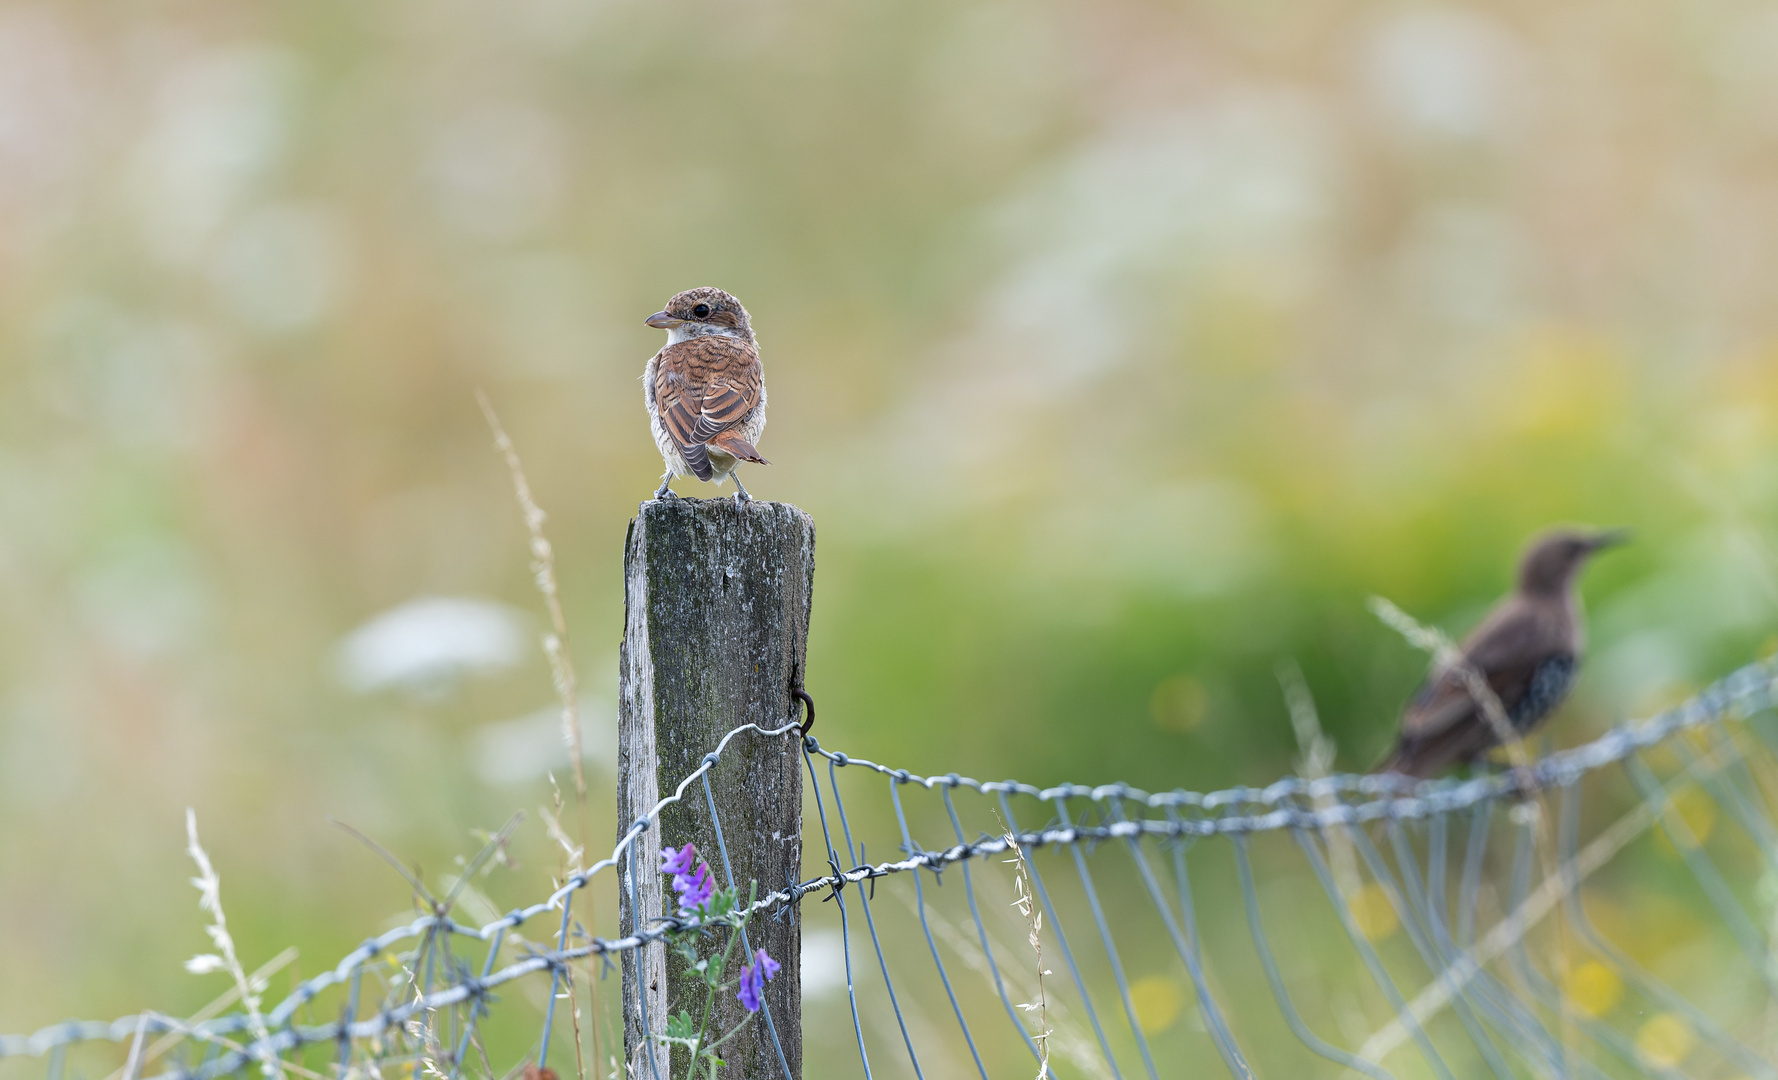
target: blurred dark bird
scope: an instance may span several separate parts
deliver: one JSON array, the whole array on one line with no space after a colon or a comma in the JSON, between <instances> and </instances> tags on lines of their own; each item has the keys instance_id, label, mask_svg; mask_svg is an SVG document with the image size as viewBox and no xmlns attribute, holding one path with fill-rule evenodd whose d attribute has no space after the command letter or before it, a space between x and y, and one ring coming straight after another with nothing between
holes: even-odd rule
<instances>
[{"instance_id":1,"label":"blurred dark bird","mask_svg":"<svg viewBox=\"0 0 1778 1080\"><path fill-rule=\"evenodd\" d=\"M766 395L761 361L747 310L735 298L720 289L704 287L681 292L670 299L664 309L646 318L646 325L668 331L668 344L647 362L643 378L646 404L654 436L667 468L656 498L674 498L669 484L675 476L692 475L700 480L720 484L725 477L735 482L737 502L751 500L735 472L740 461L769 464L754 446L765 425Z\"/></svg>"},{"instance_id":2,"label":"blurred dark bird","mask_svg":"<svg viewBox=\"0 0 1778 1080\"><path fill-rule=\"evenodd\" d=\"M1565 698L1576 675L1584 646L1584 624L1574 585L1580 570L1595 552L1628 539L1625 530L1596 533L1558 531L1535 539L1522 558L1516 591L1498 605L1461 645L1462 661L1485 681L1499 702L1508 723L1523 738ZM1453 763L1477 761L1502 742L1459 667L1451 663L1435 669L1404 709L1399 739L1391 755L1374 770L1428 779Z\"/></svg>"}]
</instances>

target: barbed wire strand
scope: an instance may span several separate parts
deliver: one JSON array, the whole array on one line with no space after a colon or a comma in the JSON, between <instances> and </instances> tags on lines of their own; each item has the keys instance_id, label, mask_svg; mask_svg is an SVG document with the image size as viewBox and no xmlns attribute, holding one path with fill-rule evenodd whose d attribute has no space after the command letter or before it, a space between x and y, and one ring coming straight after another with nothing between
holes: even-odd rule
<instances>
[{"instance_id":1,"label":"barbed wire strand","mask_svg":"<svg viewBox=\"0 0 1778 1080\"><path fill-rule=\"evenodd\" d=\"M1293 1033L1313 1052L1329 1060L1378 1080L1395 1080L1394 1076L1384 1068L1323 1040L1310 1029L1291 999L1263 928L1263 920L1247 849L1248 837L1244 835L1231 836L1231 847L1234 855L1251 937L1274 998Z\"/></svg>"},{"instance_id":2,"label":"barbed wire strand","mask_svg":"<svg viewBox=\"0 0 1778 1080\"><path fill-rule=\"evenodd\" d=\"M1743 1070L1769 1080L1778 1080L1778 1070L1750 1050L1682 996L1655 977L1597 931L1586 914L1577 883L1563 891L1563 899L1569 922L1592 951L1606 961L1627 983L1636 987L1644 996L1657 1001L1666 1009L1680 1015L1722 1054ZM1578 843L1579 811L1579 781L1577 777L1562 786L1558 833L1558 857L1566 875L1572 879L1574 856ZM1526 846L1521 835L1520 847ZM1524 824L1521 833L1530 827Z\"/></svg>"},{"instance_id":3,"label":"barbed wire strand","mask_svg":"<svg viewBox=\"0 0 1778 1080\"><path fill-rule=\"evenodd\" d=\"M1464 952L1448 975L1424 989L1409 1007L1415 1017L1425 1020L1446 1005L1451 996L1485 974L1485 962L1515 947L1522 947L1526 933L1546 915L1559 908L1559 894L1605 864L1622 847L1652 824L1655 813L1645 800L1597 835L1579 855L1573 882L1567 881L1559 869L1549 874L1534 895L1508 905L1507 913L1480 943L1475 940L1476 904L1480 897L1480 878L1491 822L1490 808L1484 804L1471 810L1472 825L1461 880L1457 920L1457 941ZM1408 1037L1405 1027L1395 1023L1368 1039L1360 1056L1376 1059ZM1677 788L1710 769L1722 768L1721 762L1698 760L1667 783ZM1552 999L1553 1008L1560 1013L1564 1004L1561 994ZM1529 887L1530 862L1524 863L1525 889Z\"/></svg>"},{"instance_id":4,"label":"barbed wire strand","mask_svg":"<svg viewBox=\"0 0 1778 1080\"><path fill-rule=\"evenodd\" d=\"M861 1063L867 1080L871 1080L872 1074L859 1013L849 943L849 925L844 893L845 880L841 875L841 880L834 885L830 898L836 902L841 917L841 939L847 979L847 991ZM819 780L815 772L813 756L805 752L804 761L810 777L810 787L814 794L829 865L837 870L840 864L828 825Z\"/></svg>"},{"instance_id":5,"label":"barbed wire strand","mask_svg":"<svg viewBox=\"0 0 1778 1080\"><path fill-rule=\"evenodd\" d=\"M1152 1053L1137 1013L1121 959L1105 916L1081 846L1072 844L1069 849L1076 867L1095 924L1100 936L1129 1026L1150 1080L1159 1080ZM1057 798L1055 802L1059 818L1065 826L1072 826L1072 815L1065 795Z\"/></svg>"},{"instance_id":6,"label":"barbed wire strand","mask_svg":"<svg viewBox=\"0 0 1778 1080\"><path fill-rule=\"evenodd\" d=\"M1738 1060L1733 1037L1708 1022L1698 1025L1702 1015L1613 946L1596 952L1599 960L1624 984L1637 987L1644 997L1661 1001L1669 1008L1678 1007L1711 1044L1731 1060ZM1536 843L1535 824L1528 822L1516 822L1510 881L1511 895L1516 900L1527 893ZM1577 902L1564 909L1582 941L1595 948L1606 942L1595 935L1578 899L1578 879L1572 879ZM1537 966L1530 957L1521 934L1514 947L1527 971L1536 972ZM1575 862L1573 850L1562 850L1559 824L1558 852L1563 875L1571 873L1567 868ZM1647 1065L1647 1055L1638 1053L1632 1044L1629 1048L1630 1060L1639 1065ZM1565 906L1569 888L1560 890Z\"/></svg>"},{"instance_id":7,"label":"barbed wire strand","mask_svg":"<svg viewBox=\"0 0 1778 1080\"><path fill-rule=\"evenodd\" d=\"M1058 913L1049 896L1035 859L1027 859L1026 868L1041 904L1050 921L1051 926L1073 981L1081 996L1082 1004L1091 1024L1114 1080L1122 1080L1122 1075L1069 944ZM998 790L1000 804L1008 826L1016 833L1019 827L1009 802L1006 790ZM1042 844L1030 844L1032 848Z\"/></svg>"},{"instance_id":8,"label":"barbed wire strand","mask_svg":"<svg viewBox=\"0 0 1778 1080\"><path fill-rule=\"evenodd\" d=\"M1623 762L1626 773L1641 797L1656 808L1658 823L1736 942L1751 962L1769 995L1778 995L1778 983L1774 982L1769 959L1769 947L1732 893L1720 870L1704 849L1677 806L1637 755L1632 755Z\"/></svg>"},{"instance_id":9,"label":"barbed wire strand","mask_svg":"<svg viewBox=\"0 0 1778 1080\"><path fill-rule=\"evenodd\" d=\"M546 1067L554 1014L565 964L553 963L548 966L551 974L550 989L536 1061L539 1071ZM557 953L566 949L568 931L571 920L572 893L562 902L562 917L557 937ZM645 1031L647 1025L644 1019Z\"/></svg>"},{"instance_id":10,"label":"barbed wire strand","mask_svg":"<svg viewBox=\"0 0 1778 1080\"><path fill-rule=\"evenodd\" d=\"M872 912L869 893L860 889L858 895L884 984L896 1021L917 1080L923 1080L923 1073L895 991ZM848 859L855 864L861 861L860 851L854 845L844 803L839 791L835 765L829 761L829 782L847 848Z\"/></svg>"},{"instance_id":11,"label":"barbed wire strand","mask_svg":"<svg viewBox=\"0 0 1778 1080\"><path fill-rule=\"evenodd\" d=\"M1399 927L1404 931L1415 953L1433 978L1439 975L1439 967L1422 938L1418 924L1402 898L1400 884L1382 861L1367 835L1361 830L1348 828L1346 835L1353 840L1354 848L1370 873L1376 889ZM1489 1036L1477 1022L1467 994L1459 994L1452 1000L1452 1010L1477 1054L1497 1080L1511 1080L1511 1073ZM1336 879L1331 890L1327 890L1330 902L1351 912L1351 901L1338 886ZM1398 1006L1391 997L1391 1004L1399 1013L1408 1010L1405 1000ZM1360 926L1360 936L1369 944L1368 934ZM1355 917L1348 925L1358 925ZM1348 924L1342 915L1342 926Z\"/></svg>"},{"instance_id":12,"label":"barbed wire strand","mask_svg":"<svg viewBox=\"0 0 1778 1080\"><path fill-rule=\"evenodd\" d=\"M1679 1079L1680 1075L1670 1069L1642 1059L1637 1053L1631 1040L1607 1025L1594 1020L1584 1012L1571 1009L1565 1018L1596 1043L1603 1046L1627 1065L1638 1070L1652 1070L1657 1077ZM1564 1010L1563 991L1530 960L1525 934L1519 933L1506 951L1507 966L1547 1009L1560 1015ZM1528 904L1534 853L1529 845L1523 845L1521 850L1515 850L1509 879L1508 906L1514 912L1524 912ZM1520 830L1519 837L1535 839L1534 830Z\"/></svg>"},{"instance_id":13,"label":"barbed wire strand","mask_svg":"<svg viewBox=\"0 0 1778 1080\"><path fill-rule=\"evenodd\" d=\"M1442 1080L1456 1080L1454 1075L1417 1019L1412 1018L1407 1011L1406 1004L1398 988L1356 921L1355 915L1342 898L1315 840L1308 831L1294 829L1291 835L1306 856L1323 890L1328 896L1342 927L1359 956L1363 966L1398 1017L1408 1022L1413 1039L1428 1064Z\"/></svg>"},{"instance_id":14,"label":"barbed wire strand","mask_svg":"<svg viewBox=\"0 0 1778 1080\"><path fill-rule=\"evenodd\" d=\"M1143 836L1173 843L1184 911L1190 917L1182 845L1200 837L1226 836L1236 841L1237 864L1245 862L1245 835L1287 829L1296 836L1365 966L1438 1073L1450 1074L1362 933L1310 835L1338 828L1357 840L1368 822L1385 822L1402 876L1398 882L1367 837L1360 846L1370 870L1437 986L1463 972L1451 1006L1493 1073L1503 1069L1488 1026L1565 1074L1560 1055L1551 1059L1551 1034L1520 1000L1469 959L1488 807L1539 789L1562 791L1566 875L1572 879L1580 778L1620 762L1640 797L1656 808L1664 830L1729 933L1776 998L1771 948L1640 754L1680 732L1706 726L1716 747L1736 747L1717 722L1771 706L1778 666L1771 660L1744 666L1684 703L1647 720L1618 725L1591 742L1513 771L1464 780L1414 782L1398 776L1287 778L1263 788L1150 793L1126 784L1035 786L1014 781L980 782L955 774L929 778L822 748L813 737L802 738L834 873L777 890L755 901L754 912L794 905L811 892L831 891L840 910L854 1029L868 1078L868 1053L851 974L844 886L916 871L916 903L938 973L981 1074L987 1072L926 920L927 902L917 874L963 861L973 920L988 944L966 864L1011 848L1057 846L1071 850L1131 1031L1150 1077L1157 1075L1085 854L1098 841L1121 838L1138 855ZM59 1077L70 1044L174 1032L205 1041L204 1055L160 1077L208 1080L317 1042L338 1040L342 1076L350 1065L352 1044L423 1018L414 1031L426 1040L417 1058L433 1065L449 1052L452 1078L458 1074L492 990L534 972L550 970L552 988L537 1062L544 1062L564 964L571 959L637 950L675 931L698 928L696 920L666 918L649 927L638 909L629 936L570 946L573 894L628 858L632 899L636 898L636 840L699 779L710 800L708 775L737 736L783 737L798 725L767 729L751 723L728 732L702 763L621 836L610 857L571 875L545 900L476 928L438 911L369 939L334 966L301 983L263 1019L267 1030L238 1049L223 1049L213 1040L248 1028L248 1018L235 1014L188 1025L149 1012L109 1022L67 1022L24 1036L0 1036L0 1057L50 1054L50 1073ZM1581 910L1574 878L1561 899L1587 948L1640 993L1680 1017L1737 1067L1776 1080L1778 1071L1597 933ZM1474 813L1458 906L1455 952L1428 897L1403 882L1418 879L1402 822L1436 821L1443 867L1443 819L1468 809ZM837 769L854 766L890 777L905 857L870 866L854 841L837 781ZM1733 774L1710 773L1703 786L1772 863L1778 831L1738 784L1741 777L1757 787L1737 746ZM359 1016L361 980L369 961L417 937L408 974L409 999ZM958 843L939 851L917 845L901 806L900 786L942 790ZM962 787L997 797L1013 835L966 841L950 793ZM1033 866L1033 881L1113 1076L1122 1075L1042 877ZM562 919L553 946L495 968L509 930L560 906ZM1312 1051L1344 1053L1313 1037L1283 992L1254 902L1249 925L1287 1024ZM1226 1062L1239 1053L1195 964L1186 960L1207 1029ZM842 870L828 825L812 760L824 757L852 868ZM332 1024L298 1025L296 1013L328 988L348 983L346 1006ZM917 1076L919 1065L865 892L859 893L884 982ZM1014 794L1059 808L1059 821L1029 833L1018 829L1009 799ZM1508 964L1546 1008L1555 988L1530 965L1521 940ZM473 938L490 946L479 976L455 954L458 938ZM1014 1012L990 950L985 948L1003 1005L1033 1053L1038 1050ZM1097 805L1102 824L1076 824L1067 804L1077 798ZM1596 1025L1582 1027L1590 1039L1621 1057L1627 1048ZM1195 956L1195 934L1167 927L1183 957ZM432 1043L439 1009L454 1052ZM1125 806L1162 812L1165 819L1127 816ZM1372 1077L1387 1075L1331 1057Z\"/></svg>"},{"instance_id":15,"label":"barbed wire strand","mask_svg":"<svg viewBox=\"0 0 1778 1080\"><path fill-rule=\"evenodd\" d=\"M1757 789L1757 784L1744 757L1732 739L1718 726L1709 729L1710 754L1727 762L1724 768L1712 770L1702 776L1702 782L1715 794L1717 803L1727 806L1769 864L1778 866L1778 831L1770 820L1759 813L1753 801L1755 797L1743 789L1743 785ZM1682 739L1670 743L1688 771L1695 767L1700 757Z\"/></svg>"},{"instance_id":16,"label":"barbed wire strand","mask_svg":"<svg viewBox=\"0 0 1778 1080\"><path fill-rule=\"evenodd\" d=\"M639 950L632 963L635 971L634 989L643 1036L642 1040L652 1080L661 1080L652 1026L648 1015L646 998L644 965L646 954ZM629 887L631 898L630 908L633 925L637 934L642 933L643 919L642 911L639 901L639 872L637 864L639 856L636 847L632 845L628 852Z\"/></svg>"},{"instance_id":17,"label":"barbed wire strand","mask_svg":"<svg viewBox=\"0 0 1778 1080\"><path fill-rule=\"evenodd\" d=\"M725 875L729 889L738 891L737 882L730 862L723 831L707 771L702 778L703 788ZM760 1009L778 1060L787 1080L797 1080L787 1061L766 996L763 992L760 996ZM744 923L739 929L748 963L755 963L755 955Z\"/></svg>"},{"instance_id":18,"label":"barbed wire strand","mask_svg":"<svg viewBox=\"0 0 1778 1080\"><path fill-rule=\"evenodd\" d=\"M1197 928L1196 913L1186 858L1187 848L1194 841L1179 838L1166 845L1171 850L1174 873L1174 883L1179 905L1180 928L1187 947L1187 968L1194 981L1194 988L1202 985L1199 1007L1215 1018L1228 1044L1230 1055L1240 1061L1241 1057L1233 1032L1217 1008L1202 947L1202 939ZM1164 811L1170 821L1178 819L1178 808L1168 807ZM1125 837L1133 852L1141 850L1134 837Z\"/></svg>"},{"instance_id":19,"label":"barbed wire strand","mask_svg":"<svg viewBox=\"0 0 1778 1080\"><path fill-rule=\"evenodd\" d=\"M1092 831L1086 831L1086 829L1076 829L1076 839L1073 843L1090 842L1093 837ZM1052 836L1057 832L1052 829L1045 829L1045 836ZM830 770L832 770L832 763L830 763ZM917 869L917 865L911 867ZM837 787L836 789L836 798L837 796Z\"/></svg>"},{"instance_id":20,"label":"barbed wire strand","mask_svg":"<svg viewBox=\"0 0 1778 1080\"><path fill-rule=\"evenodd\" d=\"M1384 825L1399 874L1408 916L1419 929L1423 952L1434 982L1454 977L1461 959L1446 931L1442 914L1444 876L1448 869L1444 844L1444 817L1428 821L1428 854L1426 883L1423 887L1410 840L1402 823L1391 821ZM1504 1032L1510 1041L1525 1040L1535 1048L1551 1075L1567 1076L1561 1038L1550 1031L1533 1011L1526 1008L1487 969L1480 969L1472 984L1475 1004L1496 1030Z\"/></svg>"},{"instance_id":21,"label":"barbed wire strand","mask_svg":"<svg viewBox=\"0 0 1778 1080\"><path fill-rule=\"evenodd\" d=\"M964 877L966 898L982 950L998 995L1008 1017L1018 1031L1034 1059L1042 1066L1044 1062L1043 1053L1018 1015L1008 994L993 953L987 931L979 910L971 870L972 860L964 860L960 865ZM963 827L952 797L952 785L939 788L949 818L959 845L967 844ZM1054 1068L1050 1067L1050 1074L1054 1077Z\"/></svg>"},{"instance_id":22,"label":"barbed wire strand","mask_svg":"<svg viewBox=\"0 0 1778 1080\"><path fill-rule=\"evenodd\" d=\"M1192 980L1197 1007L1219 1053L1235 1080L1254 1080L1254 1075L1225 1021L1209 989L1193 942L1189 942L1172 915L1171 909L1137 839L1126 836L1126 844L1149 898L1159 913L1168 936ZM1115 800L1110 803L1110 810L1117 819L1126 820L1121 801Z\"/></svg>"},{"instance_id":23,"label":"barbed wire strand","mask_svg":"<svg viewBox=\"0 0 1778 1080\"><path fill-rule=\"evenodd\" d=\"M1210 835L1369 821L1386 817L1421 818L1478 806L1516 793L1521 776L1502 773L1465 781L1412 781L1400 776L1333 776L1311 780L1287 778L1261 789L1241 787L1208 793L1181 791L1151 794L1126 784L1046 789L1013 781L986 783L959 776L923 777L824 749L809 736L805 748L842 766L855 765L886 774L904 772L908 781L930 787L943 783L989 793L1018 793L1045 800L1061 793L1101 801L1114 795L1153 807L1176 806L1205 811L1230 806L1274 807L1285 800L1356 794L1365 801L1341 802L1316 813L1289 806L1264 812L1177 823L1174 835ZM1733 713L1748 714L1771 706L1778 661L1766 660L1740 668L1685 703L1647 720L1620 725L1589 744L1552 755L1531 768L1529 782L1552 788L1664 740L1677 731L1698 727ZM611 868L643 829L715 763L709 757L627 833L608 858L574 875L548 899L475 930L453 923L453 931L486 940L496 930L512 928L559 903L562 894L583 887L598 871ZM310 979L267 1016L268 1026L287 1024L293 1011L328 987L344 981L357 966L400 941L422 934L434 921L429 915L369 940L329 971ZM110 1022L75 1022L53 1025L30 1036L0 1036L0 1056L41 1055L57 1044L91 1040L123 1041L133 1032L137 1016ZM988 841L819 879L761 898L763 908L839 884L930 865L935 857L950 861L1006 851L1004 843ZM567 950L576 956L636 948L669 932L665 927L612 941L596 938L585 951ZM731 740L747 731L773 737L795 729L796 724L768 730L749 723L727 733L711 756L718 758ZM548 965L533 956L489 977L505 982ZM1084 836L1065 829L1028 838L1033 844L1079 842ZM422 1003L440 1007L461 1000L462 985L431 995ZM383 1026L352 1029L355 1038L376 1034ZM216 1029L233 1030L238 1021L224 1018ZM393 1021L405 1020L411 1011L388 1014Z\"/></svg>"},{"instance_id":24,"label":"barbed wire strand","mask_svg":"<svg viewBox=\"0 0 1778 1080\"><path fill-rule=\"evenodd\" d=\"M983 1080L988 1080L987 1073L943 963L929 925L921 875L916 872L913 876L919 920L937 972L978 1073ZM899 793L899 780L892 778L889 785L890 795L902 836L903 850L911 854L919 850L910 833ZM933 871L936 879L939 871Z\"/></svg>"},{"instance_id":25,"label":"barbed wire strand","mask_svg":"<svg viewBox=\"0 0 1778 1080\"><path fill-rule=\"evenodd\" d=\"M1422 924L1437 959L1434 984L1456 979L1464 968L1465 952L1456 945L1446 924L1446 881L1449 871L1446 818L1440 817L1428 821L1428 850L1425 883L1423 888L1407 834L1401 822L1391 822L1386 826L1411 909ZM1485 968L1478 968L1476 979L1478 1001L1499 1029L1534 1040L1546 1062L1554 1063L1556 1075L1566 1075L1560 1041L1553 1036L1533 1010L1526 1007Z\"/></svg>"},{"instance_id":26,"label":"barbed wire strand","mask_svg":"<svg viewBox=\"0 0 1778 1080\"><path fill-rule=\"evenodd\" d=\"M451 1066L450 1080L458 1080L462 1064L473 1041L479 1022L488 1010L486 999L477 998L472 1002L470 1018L460 1039ZM481 979L485 981L492 972L505 936L505 930L496 931L489 945L481 973ZM342 1057L340 1077L345 1078L348 1058ZM349 1054L350 1043L342 1040L342 1054Z\"/></svg>"}]
</instances>

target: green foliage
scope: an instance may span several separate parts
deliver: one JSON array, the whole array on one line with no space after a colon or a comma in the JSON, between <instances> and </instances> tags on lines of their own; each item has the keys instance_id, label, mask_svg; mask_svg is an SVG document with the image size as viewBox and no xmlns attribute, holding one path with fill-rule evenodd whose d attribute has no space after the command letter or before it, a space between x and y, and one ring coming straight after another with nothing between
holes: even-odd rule
<instances>
[{"instance_id":1,"label":"green foliage","mask_svg":"<svg viewBox=\"0 0 1778 1080\"><path fill-rule=\"evenodd\" d=\"M677 1047L685 1050L690 1058L684 1077L689 1080L706 1064L713 1079L724 1063L714 1050L747 1026L752 1014L745 1015L736 1025L713 1042L707 1039L709 1023L718 994L737 983L724 977L748 920L753 901L757 896L757 881L750 885L749 900L743 905L735 888L718 889L692 913L697 925L670 930L667 941L704 985L700 1017L695 1018L687 1008L670 1013L659 1041L668 1048ZM707 953L701 948L707 931L727 929L726 940L719 952Z\"/></svg>"},{"instance_id":2,"label":"green foliage","mask_svg":"<svg viewBox=\"0 0 1778 1080\"><path fill-rule=\"evenodd\" d=\"M671 1046L680 1046L696 1054L701 1036L701 1030L698 1023L687 1010L683 1010L669 1016L660 1040L663 1044Z\"/></svg>"}]
</instances>

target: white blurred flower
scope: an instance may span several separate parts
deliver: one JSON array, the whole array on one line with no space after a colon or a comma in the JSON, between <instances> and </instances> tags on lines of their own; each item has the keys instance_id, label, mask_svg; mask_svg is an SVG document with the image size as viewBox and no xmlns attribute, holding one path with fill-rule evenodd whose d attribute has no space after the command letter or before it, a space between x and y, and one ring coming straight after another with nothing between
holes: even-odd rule
<instances>
[{"instance_id":1,"label":"white blurred flower","mask_svg":"<svg viewBox=\"0 0 1778 1080\"><path fill-rule=\"evenodd\" d=\"M171 654L198 641L210 622L213 598L199 558L175 538L145 536L120 539L80 572L74 587L74 604L86 623L114 648L141 657Z\"/></svg>"},{"instance_id":2,"label":"white blurred flower","mask_svg":"<svg viewBox=\"0 0 1778 1080\"><path fill-rule=\"evenodd\" d=\"M1388 117L1410 135L1479 138L1493 134L1501 124L1516 71L1518 51L1509 32L1485 17L1470 11L1415 8L1392 17L1373 33L1364 57L1364 78L1372 95Z\"/></svg>"},{"instance_id":3,"label":"white blurred flower","mask_svg":"<svg viewBox=\"0 0 1778 1080\"><path fill-rule=\"evenodd\" d=\"M292 54L265 48L219 50L181 63L156 95L155 114L138 152L135 174L137 203L151 244L159 256L173 263L190 263L238 202L250 183L267 171L283 151L287 135L287 116L299 65Z\"/></svg>"},{"instance_id":4,"label":"white blurred flower","mask_svg":"<svg viewBox=\"0 0 1778 1080\"><path fill-rule=\"evenodd\" d=\"M305 329L327 317L341 291L346 262L342 231L332 213L317 206L286 204L259 208L232 225L219 239L210 263L211 283L234 314L250 328L275 333Z\"/></svg>"},{"instance_id":5,"label":"white blurred flower","mask_svg":"<svg viewBox=\"0 0 1778 1080\"><path fill-rule=\"evenodd\" d=\"M566 162L560 125L551 116L533 107L507 103L484 103L466 112L445 126L434 142L426 172L438 209L448 223L462 233L481 239L508 239L537 228L554 212L566 186Z\"/></svg>"},{"instance_id":6,"label":"white blurred flower","mask_svg":"<svg viewBox=\"0 0 1778 1080\"><path fill-rule=\"evenodd\" d=\"M553 768L559 768L571 756L566 752L562 705L556 703L523 717L483 724L472 733L470 744L471 768L481 781L493 787L528 782L542 777ZM615 709L609 701L585 695L578 702L583 759L590 761L607 756L615 745Z\"/></svg>"},{"instance_id":7,"label":"white blurred flower","mask_svg":"<svg viewBox=\"0 0 1778 1080\"><path fill-rule=\"evenodd\" d=\"M123 304L105 294L76 291L57 298L38 317L32 333L42 396L64 415L80 421L99 421L115 438L135 448L150 449L191 445L204 431L200 420L207 392L204 378L212 353L199 327Z\"/></svg>"},{"instance_id":8,"label":"white blurred flower","mask_svg":"<svg viewBox=\"0 0 1778 1080\"><path fill-rule=\"evenodd\" d=\"M1264 282L1263 302L1284 309L1310 293L1326 248L1338 181L1324 106L1303 95L1258 87L1240 89L1201 106L1124 116L1034 176L991 209L984 230L1006 259L1003 272L983 279L969 305L979 318L939 348L930 373L878 427L857 434L860 444L895 444L898 467L874 488L866 513L893 506L876 524L890 530L907 527L910 502L940 514L976 504L978 493L963 478L985 475L1054 477L1055 472L1030 468L1033 461L1080 460L1090 446L1068 446L1070 426L1032 422L1058 409L1071 411L1096 382L1131 366L1144 367L1144 380L1173 353L1175 295L1238 266L1243 281ZM1161 423L1174 432L1179 416L1137 400L1120 423L1126 430Z\"/></svg>"},{"instance_id":9,"label":"white blurred flower","mask_svg":"<svg viewBox=\"0 0 1778 1080\"><path fill-rule=\"evenodd\" d=\"M222 957L214 954L199 954L185 962L185 967L188 972L197 975L210 974L228 969L226 963Z\"/></svg>"},{"instance_id":10,"label":"white blurred flower","mask_svg":"<svg viewBox=\"0 0 1778 1080\"><path fill-rule=\"evenodd\" d=\"M339 646L336 669L343 684L363 693L393 686L427 693L468 674L501 670L517 665L526 647L526 620L522 612L497 602L468 598L432 597L415 599L376 616L348 635Z\"/></svg>"}]
</instances>

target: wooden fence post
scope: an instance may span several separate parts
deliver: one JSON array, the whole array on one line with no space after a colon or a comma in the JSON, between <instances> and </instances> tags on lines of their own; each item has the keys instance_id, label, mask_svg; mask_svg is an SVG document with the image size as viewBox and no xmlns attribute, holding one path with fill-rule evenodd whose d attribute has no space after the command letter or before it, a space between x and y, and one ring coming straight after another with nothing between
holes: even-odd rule
<instances>
[{"instance_id":1,"label":"wooden fence post","mask_svg":"<svg viewBox=\"0 0 1778 1080\"><path fill-rule=\"evenodd\" d=\"M691 773L731 729L751 722L772 730L801 715L790 688L801 685L811 601L814 530L810 517L787 503L678 499L645 502L631 524L625 551L626 619L620 658L618 836ZM754 880L762 896L799 878L801 855L802 766L799 736L793 731L782 736L738 735L708 775L733 877L744 901ZM783 966L764 996L772 1025L762 1013L721 1050L724 1077L783 1080L787 1064L793 1078L801 1077L800 925L790 918L756 917L747 929L753 949L763 948ZM703 990L661 943L623 953L625 1055L635 1080L652 1080L640 1007L645 1005L649 1029L658 1037L669 1009L699 1009ZM721 885L729 883L702 783L695 782L636 843L636 896L643 922L671 908L672 896L658 870L660 847L695 843ZM724 1033L744 1016L732 990L720 995L710 1029ZM623 934L636 930L627 858L620 874L620 917ZM684 1075L685 1050L669 1055L656 1043L654 1057L661 1080ZM738 972L742 951L737 947L731 971Z\"/></svg>"}]
</instances>

